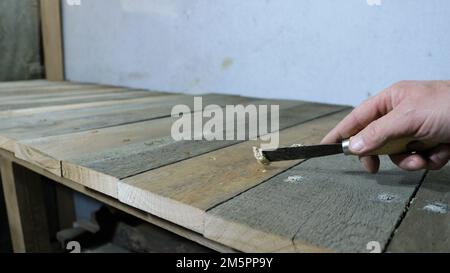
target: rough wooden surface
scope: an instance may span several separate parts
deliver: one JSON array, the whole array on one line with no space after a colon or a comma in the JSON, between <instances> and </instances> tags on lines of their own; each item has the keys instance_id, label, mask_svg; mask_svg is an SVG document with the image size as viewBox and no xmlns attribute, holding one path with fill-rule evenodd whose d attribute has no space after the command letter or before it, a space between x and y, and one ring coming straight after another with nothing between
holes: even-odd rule
<instances>
[{"instance_id":1,"label":"rough wooden surface","mask_svg":"<svg viewBox=\"0 0 450 273\"><path fill-rule=\"evenodd\" d=\"M429 172L408 210L405 217L396 231L391 243L388 248L388 252L450 252L450 166L446 166L442 170Z\"/></svg>"},{"instance_id":2,"label":"rough wooden surface","mask_svg":"<svg viewBox=\"0 0 450 273\"><path fill-rule=\"evenodd\" d=\"M170 136L172 118L168 118L173 105L183 103L189 105L193 103L193 98L189 96L173 96L169 98L158 98L153 101L145 101L138 103L122 103L109 106L61 112L57 117L52 113L16 118L12 125L5 125L5 127L14 128L15 124L21 124L21 129L9 135L20 142L16 150L17 156L33 161L39 165L40 160L32 156L41 157L47 155L56 160L53 164L41 162L42 167L51 169L60 164L60 161L72 158L86 160L90 157L94 157L98 153L109 149L113 149L135 143L147 143L147 147L152 139ZM204 100L209 103L214 102L220 105L228 103L241 103L249 100L248 98L236 96L205 95ZM77 126L79 133L75 132L63 135L59 133L72 127ZM39 130L35 124L44 119L47 124L39 124ZM32 128L27 128L23 125L27 121L32 124ZM9 132L6 128L0 131ZM60 127L59 121L64 122ZM102 138L101 142L95 141ZM61 145L53 145L57 142ZM39 150L44 151L41 155ZM127 125L119 126L124 123ZM97 128L92 130L89 128Z\"/></svg>"},{"instance_id":3,"label":"rough wooden surface","mask_svg":"<svg viewBox=\"0 0 450 273\"><path fill-rule=\"evenodd\" d=\"M128 178L119 183L119 200L132 206L196 231L203 233L204 227L204 215L206 210L266 180L299 162L295 161L280 162L271 166L264 168L256 162L252 152L252 147L257 145L256 141L249 141L211 152L197 157L163 167ZM307 123L298 125L280 132L280 141L282 145L298 143L314 143L319 141L322 137L344 114L340 113L321 118L327 112L304 112L302 116L298 116L298 121L318 118ZM338 109L329 109L329 113Z\"/></svg>"},{"instance_id":4,"label":"rough wooden surface","mask_svg":"<svg viewBox=\"0 0 450 273\"><path fill-rule=\"evenodd\" d=\"M399 170L385 159L380 173L375 175L368 174L362 169L356 157L340 155L321 158L311 159L276 176L256 187L209 211L206 217L205 236L209 238L243 251L258 252L306 252L329 251L353 252L358 251L365 252L368 241L378 241L382 249L390 237L423 174L422 172L408 173Z\"/></svg>"},{"instance_id":5,"label":"rough wooden surface","mask_svg":"<svg viewBox=\"0 0 450 273\"><path fill-rule=\"evenodd\" d=\"M132 104L126 103L118 103L118 104L61 111L56 115L52 112L48 113L44 112L30 116L20 117L12 119L8 118L0 119L0 147L13 152L16 141L20 141L30 139L72 133L89 130L114 126L169 116L172 106L178 102L193 101L192 97L186 97L182 96L172 100L169 98L167 103L162 103L157 97L155 100ZM232 98L237 102L248 100L247 98L235 96L228 99L223 99L223 101L228 101ZM212 95L213 99L222 100L219 95ZM129 98L124 93L123 99ZM149 94L144 96L153 96L149 91ZM114 98L113 94L110 98Z\"/></svg>"},{"instance_id":6,"label":"rough wooden surface","mask_svg":"<svg viewBox=\"0 0 450 273\"><path fill-rule=\"evenodd\" d=\"M12 219L12 232L19 234L14 244L23 250L29 244L45 249L45 240L28 238L21 219L32 219L33 210L21 210L21 196L38 186L24 187L26 178L11 171L10 162L15 161L42 175L134 215L219 250L299 252L311 251L366 252L369 243L379 243L380 250L397 251L446 251L448 244L448 197L446 184L448 171L431 173L421 185L422 172L410 173L400 171L383 161L383 171L375 176L362 171L355 157L334 156L317 159L277 162L268 167L260 166L253 157L252 146L257 146L259 141L175 141L169 136L174 119L169 116L173 106L181 103L193 108L193 96L136 90L116 87L33 81L0 84L0 145L0 154L5 155L3 178L8 181L5 189L12 197L8 201L21 217ZM350 111L346 107L281 100L280 128L281 146L297 143L316 144L339 121ZM271 104L279 101L210 94L202 96L204 105L216 104L221 108L226 104ZM57 217L68 226L72 217L63 220L64 212L52 210L52 216ZM246 118L237 118L234 123L249 125ZM26 208L42 203L32 198ZM46 227L36 223L36 229L53 229L54 225ZM234 128L228 130L228 119L224 125L224 132L234 132ZM415 201L410 203L416 192Z\"/></svg>"}]
</instances>

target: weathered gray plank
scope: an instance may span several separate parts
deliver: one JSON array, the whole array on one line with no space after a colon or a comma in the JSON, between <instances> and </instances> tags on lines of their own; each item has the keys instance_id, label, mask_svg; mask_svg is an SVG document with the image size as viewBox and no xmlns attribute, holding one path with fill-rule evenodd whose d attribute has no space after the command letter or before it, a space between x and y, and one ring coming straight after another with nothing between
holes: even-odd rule
<instances>
[{"instance_id":1,"label":"weathered gray plank","mask_svg":"<svg viewBox=\"0 0 450 273\"><path fill-rule=\"evenodd\" d=\"M20 88L38 86L51 86L57 84L56 82L50 82L44 79L36 79L34 80L28 80L8 81L0 81L0 91L6 88L11 88L15 87Z\"/></svg>"},{"instance_id":2,"label":"weathered gray plank","mask_svg":"<svg viewBox=\"0 0 450 273\"><path fill-rule=\"evenodd\" d=\"M430 171L425 178L414 199L405 217L396 231L392 240L388 248L388 252L450 252L450 178L450 166L446 166L442 170L436 171Z\"/></svg>"},{"instance_id":3,"label":"weathered gray plank","mask_svg":"<svg viewBox=\"0 0 450 273\"><path fill-rule=\"evenodd\" d=\"M19 142L15 150L17 157L33 162L46 169L58 175L61 164L63 169L63 176L88 186L101 187L104 191L111 190L113 197L116 193L116 184L120 179L164 165L237 143L239 141L174 141L171 136L171 126L174 120L170 117L164 119L154 120L74 134L65 135ZM295 124L305 118L311 118L312 113L318 114L340 109L336 106L304 104L303 102L279 101L285 108L281 115L281 128ZM266 104L263 100L257 100L248 102ZM221 103L228 99L220 98ZM105 188L105 183L112 186ZM302 105L294 108L293 105ZM98 144L98 139L103 140ZM60 143L56 147L54 143Z\"/></svg>"},{"instance_id":4,"label":"weathered gray plank","mask_svg":"<svg viewBox=\"0 0 450 273\"><path fill-rule=\"evenodd\" d=\"M166 123L166 134L159 138L153 139L149 136L146 140L134 143L121 145L95 153L86 154L82 157L78 158L74 158L63 163L63 170L65 163L69 162L73 165L78 165L121 179L146 171L196 156L244 141L242 140L206 141L208 140L174 141L170 135L170 126L173 121ZM286 128L334 111L343 110L330 105L310 104L300 104L297 106L280 109L280 129Z\"/></svg>"},{"instance_id":5,"label":"weathered gray plank","mask_svg":"<svg viewBox=\"0 0 450 273\"><path fill-rule=\"evenodd\" d=\"M3 103L0 103L0 111L29 108L48 106L55 105L63 105L83 103L96 101L115 100L121 100L126 99L148 97L161 94L154 94L150 92L144 91L133 91L131 90L127 92L114 92L116 91L95 94L95 92L88 94L83 93L81 94L74 94L70 96L45 96L42 98L37 98L33 99L23 98L16 100L12 100L10 101L6 99Z\"/></svg>"},{"instance_id":6,"label":"weathered gray plank","mask_svg":"<svg viewBox=\"0 0 450 273\"><path fill-rule=\"evenodd\" d=\"M207 212L205 227L205 237L246 252L315 252L326 251L349 252L365 252L369 241L379 241L381 249L385 246L420 180L423 172L409 173L398 169L386 159L382 160L382 168L378 174L369 174L363 171L357 157L337 155L322 158L310 159Z\"/></svg>"},{"instance_id":7,"label":"weathered gray plank","mask_svg":"<svg viewBox=\"0 0 450 273\"><path fill-rule=\"evenodd\" d=\"M109 105L93 108L86 108L59 112L56 116L54 113L42 113L31 116L25 116L12 119L8 118L0 118L0 147L9 151L14 151L14 146L16 141L77 132L93 129L101 128L169 116L173 105L181 103L189 105L193 103L193 96L178 95L180 96L159 97L158 96L151 100L135 104L121 104ZM229 102L233 100L237 103L248 100L250 98L235 96L213 95L204 95L205 102L211 101L215 101L220 104Z\"/></svg>"},{"instance_id":8,"label":"weathered gray plank","mask_svg":"<svg viewBox=\"0 0 450 273\"><path fill-rule=\"evenodd\" d=\"M0 95L2 98L2 102L7 99L9 100L18 99L32 99L36 97L38 98L41 96L58 96L66 95L71 93L78 92L81 94L85 93L94 92L97 90L103 90L104 93L107 90L122 90L122 93L126 91L124 88L89 84L70 84L65 82L64 84L58 85L49 85L25 87L5 88L0 87Z\"/></svg>"}]
</instances>

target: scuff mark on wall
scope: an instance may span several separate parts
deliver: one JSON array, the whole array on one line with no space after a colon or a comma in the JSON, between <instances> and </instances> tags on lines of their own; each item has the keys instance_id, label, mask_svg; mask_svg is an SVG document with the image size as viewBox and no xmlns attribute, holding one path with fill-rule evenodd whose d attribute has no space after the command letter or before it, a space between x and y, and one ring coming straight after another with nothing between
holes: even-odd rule
<instances>
[{"instance_id":1,"label":"scuff mark on wall","mask_svg":"<svg viewBox=\"0 0 450 273\"><path fill-rule=\"evenodd\" d=\"M221 65L221 69L223 70L227 70L228 69L233 65L234 61L232 58L226 57L223 61Z\"/></svg>"}]
</instances>

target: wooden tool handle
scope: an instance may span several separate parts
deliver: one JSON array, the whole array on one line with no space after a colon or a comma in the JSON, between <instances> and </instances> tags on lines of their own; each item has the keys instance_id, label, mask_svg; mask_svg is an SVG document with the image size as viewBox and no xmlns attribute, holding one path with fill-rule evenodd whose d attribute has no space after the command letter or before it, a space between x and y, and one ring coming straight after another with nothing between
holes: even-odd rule
<instances>
[{"instance_id":1,"label":"wooden tool handle","mask_svg":"<svg viewBox=\"0 0 450 273\"><path fill-rule=\"evenodd\" d=\"M418 152L427 150L436 146L438 144L432 142L422 141L418 141L412 138L402 138L400 139L392 140L388 142L383 146L369 153L368 155L388 155L404 153L413 152ZM343 152L347 155L354 155L349 149L350 139L345 139L342 143Z\"/></svg>"}]
</instances>

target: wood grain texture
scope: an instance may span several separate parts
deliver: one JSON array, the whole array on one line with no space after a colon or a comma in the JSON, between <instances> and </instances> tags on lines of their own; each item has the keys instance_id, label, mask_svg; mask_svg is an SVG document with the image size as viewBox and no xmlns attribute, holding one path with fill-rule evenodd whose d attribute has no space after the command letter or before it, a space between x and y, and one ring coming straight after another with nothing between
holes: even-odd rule
<instances>
[{"instance_id":1,"label":"wood grain texture","mask_svg":"<svg viewBox=\"0 0 450 273\"><path fill-rule=\"evenodd\" d=\"M152 128L153 133L142 134L148 138L142 138L136 141L125 137L121 138L127 140L126 143L119 143L108 149L103 149L97 152L91 152L87 157L86 154L76 159L62 161L63 174L70 177L71 169L76 168L79 172L79 166L85 167L117 178L122 179L153 169L203 154L215 150L236 144L243 141L238 140L210 141L203 140L181 141L174 141L170 135L170 128L173 120L167 119L164 125L162 119L158 125L149 123ZM280 118L280 130L297 124L302 121L300 113L315 108L318 114L327 112L332 107L325 105L310 105L301 104L297 106L281 109ZM159 132L155 132L154 128L165 128L164 133ZM142 128L149 126L142 124ZM133 132L139 132L136 128ZM260 102L264 104L265 100ZM238 122L246 122L244 121L235 121Z\"/></svg>"},{"instance_id":2,"label":"wood grain texture","mask_svg":"<svg viewBox=\"0 0 450 273\"><path fill-rule=\"evenodd\" d=\"M170 130L172 122L172 118L155 119L157 118L170 116L172 106L181 103L192 106L194 97L181 95L161 98L157 98L152 101L142 101L138 103L128 104L127 103L89 109L82 109L82 111L66 111L57 116L57 120L63 122L64 128L72 122L80 128L80 122L90 122L91 128L98 128L93 124L106 123L113 125L124 123L132 123L127 125L96 129L84 132L62 135L55 133L60 129L52 128L52 121L49 126L40 125L47 134L56 136L45 138L39 138L40 134L33 120L54 119L53 113L18 119L14 119L13 124L3 126L14 129L16 124L22 124L21 129L25 129L24 122L33 123L32 128L27 128L23 134L15 134L21 143L16 155L22 158L26 158L51 170L51 165L59 169L59 161L65 159L87 157L105 149L113 149L122 145L148 141L152 139L170 135ZM204 95L205 102L214 102L219 104L240 103L250 100L248 98L237 96L211 95ZM39 150L43 151L42 155L50 155L51 159L58 159L54 164L45 163L32 155L39 156ZM151 119L142 123L137 121Z\"/></svg>"},{"instance_id":3,"label":"wood grain texture","mask_svg":"<svg viewBox=\"0 0 450 273\"><path fill-rule=\"evenodd\" d=\"M113 196L117 196L117 183L120 179L164 165L229 145L236 143L232 141L185 141L177 142L171 138L171 127L174 119L170 117L160 119L78 133L19 142L16 147L15 153L18 158L25 159L38 165L56 174L60 174L60 165L62 160L63 176L70 179ZM216 103L230 103L234 101L242 104L242 97L233 98L216 96L205 97L206 101L216 101ZM279 101L287 107L304 103L298 102ZM293 123L297 122L292 117L285 120ZM285 111L291 115L300 110L294 111ZM254 103L260 100L247 102ZM285 122L282 126L289 124ZM55 143L60 143L56 147Z\"/></svg>"},{"instance_id":4,"label":"wood grain texture","mask_svg":"<svg viewBox=\"0 0 450 273\"><path fill-rule=\"evenodd\" d=\"M96 108L105 106L122 105L135 104L148 103L152 103L162 98L160 97L156 98L152 96L148 97L138 98L129 98L106 100L101 100L90 102L86 102L66 104L58 105L60 104L44 106L46 105L27 108L23 108L15 109L0 111L0 119L7 118L15 118L23 116L29 116L37 114L54 112L52 113L55 115L59 114L55 112L59 112L86 108Z\"/></svg>"},{"instance_id":5,"label":"wood grain texture","mask_svg":"<svg viewBox=\"0 0 450 273\"><path fill-rule=\"evenodd\" d=\"M450 166L447 166L438 171L430 171L425 178L414 199L407 212L405 217L396 231L392 240L388 248L388 252L450 252L450 170Z\"/></svg>"},{"instance_id":6,"label":"wood grain texture","mask_svg":"<svg viewBox=\"0 0 450 273\"><path fill-rule=\"evenodd\" d=\"M120 201L200 233L204 232L204 219L205 211L268 179L273 176L298 163L299 161L285 161L263 168L254 158L252 147L259 144L255 141L249 141L228 147L150 171L125 179L119 183L118 192ZM281 131L280 136L281 145L288 145L296 143L317 143L348 111L320 118L328 112L319 112L312 110L297 115L298 122L316 119ZM340 108L330 108L328 113L338 110Z\"/></svg>"},{"instance_id":7,"label":"wood grain texture","mask_svg":"<svg viewBox=\"0 0 450 273\"><path fill-rule=\"evenodd\" d=\"M52 113L42 113L31 116L20 117L12 119L6 118L0 119L0 147L9 151L14 151L15 142L30 139L78 132L93 129L102 128L170 116L170 112L174 104L183 103L192 103L192 96L170 96L170 98L164 98L156 97L154 100L142 102L135 104L122 104L108 105L100 107L70 110L59 112L57 116ZM233 100L238 101L243 101L248 100L248 98L236 96L231 96L226 98L222 95L207 95L206 98L212 97L211 100L216 100L225 102Z\"/></svg>"},{"instance_id":8,"label":"wood grain texture","mask_svg":"<svg viewBox=\"0 0 450 273\"><path fill-rule=\"evenodd\" d=\"M96 101L107 100L118 100L134 98L139 98L152 96L152 93L145 91L139 91L119 92L124 90L106 90L106 91L97 93L93 92L88 94L75 94L64 96L65 95L57 96L43 96L42 98L38 98L32 99L22 98L15 100L11 100L5 99L5 101L0 104L0 111L29 108L39 107L51 105L64 105L80 103L84 103Z\"/></svg>"},{"instance_id":9,"label":"wood grain texture","mask_svg":"<svg viewBox=\"0 0 450 273\"><path fill-rule=\"evenodd\" d=\"M40 0L41 22L42 37L44 53L44 61L46 78L51 81L64 81L64 76L63 51L62 40L60 6L60 0Z\"/></svg>"},{"instance_id":10,"label":"wood grain texture","mask_svg":"<svg viewBox=\"0 0 450 273\"><path fill-rule=\"evenodd\" d=\"M310 159L274 177L252 189L208 211L206 216L205 231L206 237L246 252L367 252L367 242L378 241L383 249L386 245L415 189L419 185L423 172L410 173L400 170L387 159L383 158L381 171L376 175L365 173L357 157L340 155Z\"/></svg>"}]
</instances>

